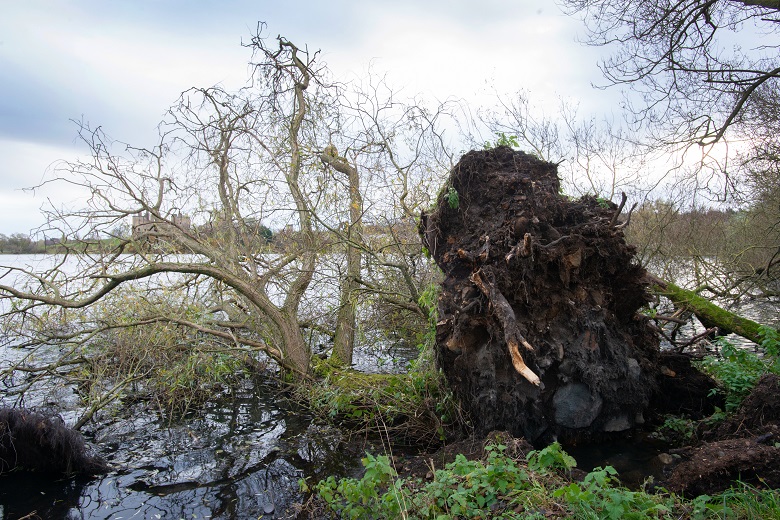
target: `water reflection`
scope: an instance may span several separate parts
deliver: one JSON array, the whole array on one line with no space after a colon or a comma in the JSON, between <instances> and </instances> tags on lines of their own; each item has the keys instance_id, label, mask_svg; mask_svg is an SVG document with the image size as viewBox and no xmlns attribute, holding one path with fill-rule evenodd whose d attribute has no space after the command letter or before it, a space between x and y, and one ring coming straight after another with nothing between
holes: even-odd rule
<instances>
[{"instance_id":1,"label":"water reflection","mask_svg":"<svg viewBox=\"0 0 780 520\"><path fill-rule=\"evenodd\" d=\"M36 475L14 474L0 477L0 519L17 519L34 512L38 517L47 519L210 518L238 519L251 518L291 518L295 516L294 504L305 499L299 488L299 478L310 477L316 480L328 475L351 475L358 466L363 446L359 443L347 443L336 429L314 424L305 412L283 398L276 388L248 379L235 396L209 404L201 415L180 424L165 425L140 405L123 418L94 429L90 434L100 452L117 471L97 480L62 480L53 482Z\"/></svg>"}]
</instances>

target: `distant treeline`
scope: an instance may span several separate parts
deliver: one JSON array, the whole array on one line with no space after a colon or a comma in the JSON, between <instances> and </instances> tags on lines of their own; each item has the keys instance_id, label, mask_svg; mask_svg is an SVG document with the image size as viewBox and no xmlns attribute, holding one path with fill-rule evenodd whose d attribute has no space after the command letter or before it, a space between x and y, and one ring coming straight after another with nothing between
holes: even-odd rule
<instances>
[{"instance_id":1,"label":"distant treeline","mask_svg":"<svg viewBox=\"0 0 780 520\"><path fill-rule=\"evenodd\" d=\"M18 254L41 253L46 252L46 246L49 240L53 241L56 239L39 240L33 240L28 235L21 233L14 233L9 236L0 233L0 253L9 254Z\"/></svg>"},{"instance_id":2,"label":"distant treeline","mask_svg":"<svg viewBox=\"0 0 780 520\"><path fill-rule=\"evenodd\" d=\"M124 242L122 250L126 253L136 253L136 247L145 248L148 239L142 236L134 237L130 243L126 243L130 236L126 233L119 233L112 237L102 238L96 235L84 238L35 238L23 233L14 233L9 236L0 233L0 254L53 254L69 252L81 253L113 250ZM276 235L267 227L262 226L258 230L258 247L271 245ZM281 242L292 239L296 234L284 231L280 233ZM203 227L194 232L209 235L217 234L215 230ZM155 241L157 249L165 248L164 242Z\"/></svg>"},{"instance_id":3,"label":"distant treeline","mask_svg":"<svg viewBox=\"0 0 780 520\"><path fill-rule=\"evenodd\" d=\"M0 233L0 254L36 254L65 252L67 250L86 251L108 246L116 243L117 239L100 239L64 240L57 238L34 239L23 233L14 233L9 236Z\"/></svg>"}]
</instances>

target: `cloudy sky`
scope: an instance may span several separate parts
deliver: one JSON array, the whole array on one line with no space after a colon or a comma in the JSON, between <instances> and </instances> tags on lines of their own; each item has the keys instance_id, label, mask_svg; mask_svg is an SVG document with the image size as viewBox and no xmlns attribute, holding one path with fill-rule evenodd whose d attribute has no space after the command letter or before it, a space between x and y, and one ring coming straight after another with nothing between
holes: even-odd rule
<instances>
[{"instance_id":1,"label":"cloudy sky","mask_svg":"<svg viewBox=\"0 0 780 520\"><path fill-rule=\"evenodd\" d=\"M369 67L387 73L390 83L409 95L420 94L438 99L461 98L476 105L490 103L493 89L508 93L523 89L542 106L555 104L558 96L580 102L583 111L601 113L614 109L616 93L597 91L590 86L600 78L596 63L600 50L583 47L575 40L583 33L580 21L566 16L550 0L425 0L302 0L295 2L256 0L70 0L0 0L0 233L27 232L44 222L38 211L48 198L57 205L70 203L69 194L50 189L31 193L23 190L45 180L58 160L73 159L86 151L77 141L75 119L102 126L112 138L142 146L153 145L157 124L181 91L193 86L240 87L246 80L249 51L240 45L252 34L258 21L267 22L267 35L283 35L298 45L320 50L335 78L346 80L361 76Z\"/></svg>"}]
</instances>

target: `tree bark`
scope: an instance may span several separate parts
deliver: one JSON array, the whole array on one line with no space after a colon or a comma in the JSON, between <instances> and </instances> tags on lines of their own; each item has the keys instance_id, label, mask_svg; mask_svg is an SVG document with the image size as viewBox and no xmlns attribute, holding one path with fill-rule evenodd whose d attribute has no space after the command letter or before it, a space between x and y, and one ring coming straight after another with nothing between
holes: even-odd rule
<instances>
[{"instance_id":1,"label":"tree bark","mask_svg":"<svg viewBox=\"0 0 780 520\"><path fill-rule=\"evenodd\" d=\"M320 156L322 161L332 167L337 171L347 176L349 189L349 209L350 217L346 232L346 257L347 263L346 276L342 278L339 303L334 340L334 346L331 361L338 365L348 366L352 364L355 337L356 319L356 304L355 299L361 267L361 251L359 247L362 238L362 220L363 204L360 190L358 170L343 157L339 157L335 146L331 145Z\"/></svg>"},{"instance_id":2,"label":"tree bark","mask_svg":"<svg viewBox=\"0 0 780 520\"><path fill-rule=\"evenodd\" d=\"M739 316L716 305L710 301L691 291L682 288L674 284L649 275L652 282L654 292L669 299L675 306L687 308L696 315L705 327L716 327L728 333L733 333L756 343L760 344L762 339L760 332L762 325L749 319Z\"/></svg>"}]
</instances>

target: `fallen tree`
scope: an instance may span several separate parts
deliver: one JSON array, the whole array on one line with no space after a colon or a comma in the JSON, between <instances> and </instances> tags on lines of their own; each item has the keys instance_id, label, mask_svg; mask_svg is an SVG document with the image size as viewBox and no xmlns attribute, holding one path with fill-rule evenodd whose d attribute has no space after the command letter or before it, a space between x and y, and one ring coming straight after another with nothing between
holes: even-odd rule
<instances>
[{"instance_id":1,"label":"fallen tree","mask_svg":"<svg viewBox=\"0 0 780 520\"><path fill-rule=\"evenodd\" d=\"M588 197L573 201L561 194L556 166L507 147L468 152L453 169L431 213L422 215L420 226L423 242L444 274L438 306L437 360L455 392L483 432L502 428L537 443L559 438L576 441L607 433L627 430L640 423L656 389L659 370L659 342L649 322L636 312L648 302L646 271L634 260L634 249L625 242L620 221L621 207L605 200Z\"/></svg>"},{"instance_id":2,"label":"fallen tree","mask_svg":"<svg viewBox=\"0 0 780 520\"><path fill-rule=\"evenodd\" d=\"M758 344L762 342L764 332L775 330L749 319L735 314L718 306L695 292L684 289L670 282L665 281L648 274L648 279L651 283L653 292L670 300L675 307L686 309L693 313L706 329L716 328L721 335L732 333L736 334ZM773 331L776 336L777 331Z\"/></svg>"}]
</instances>

